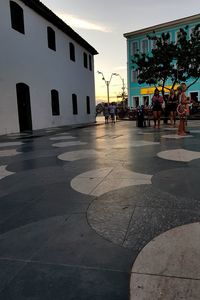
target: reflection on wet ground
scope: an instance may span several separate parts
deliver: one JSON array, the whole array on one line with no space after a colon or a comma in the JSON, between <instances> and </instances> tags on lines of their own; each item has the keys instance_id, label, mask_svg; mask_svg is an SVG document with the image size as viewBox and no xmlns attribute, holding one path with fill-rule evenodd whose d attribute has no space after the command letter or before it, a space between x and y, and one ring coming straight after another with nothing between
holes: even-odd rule
<instances>
[{"instance_id":1,"label":"reflection on wet ground","mask_svg":"<svg viewBox=\"0 0 200 300\"><path fill-rule=\"evenodd\" d=\"M164 124L160 130L150 127L138 128L134 121L120 121L115 124L104 125L102 117L95 126L79 128L53 128L27 135L14 134L0 139L0 299L43 299L61 300L82 299L93 300L97 299L120 300L129 300L129 283L132 299L147 299L156 300L170 289L170 299L175 299L175 295L180 294L183 298L190 290L190 299L193 300L199 293L199 274L192 272L193 266L198 266L200 249L199 240L200 205L199 188L200 149L200 121L188 121L189 136L178 138L175 130ZM175 238L174 242L177 248L170 242ZM188 247L187 239L191 240ZM182 236L189 237L182 240Z\"/></svg>"}]
</instances>

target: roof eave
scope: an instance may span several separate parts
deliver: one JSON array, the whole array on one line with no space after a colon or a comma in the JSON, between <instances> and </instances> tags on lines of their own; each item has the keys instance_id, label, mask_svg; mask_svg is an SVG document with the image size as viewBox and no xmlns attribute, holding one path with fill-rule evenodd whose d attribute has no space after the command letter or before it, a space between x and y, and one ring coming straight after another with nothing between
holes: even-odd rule
<instances>
[{"instance_id":1,"label":"roof eave","mask_svg":"<svg viewBox=\"0 0 200 300\"><path fill-rule=\"evenodd\" d=\"M93 55L94 55L98 54L97 50L94 48L85 40L69 26L40 1L38 0L21 0L23 3L36 12L41 16L51 23L70 37L87 50Z\"/></svg>"},{"instance_id":2,"label":"roof eave","mask_svg":"<svg viewBox=\"0 0 200 300\"><path fill-rule=\"evenodd\" d=\"M168 28L177 26L181 24L183 24L181 25L187 24L190 22L194 22L199 20L200 22L200 14L197 14L192 16L179 19L173 21L167 22L160 24L149 27L142 29L131 32L125 33L122 35L126 38L130 37L131 36L135 36L148 33L154 31L156 31Z\"/></svg>"}]
</instances>

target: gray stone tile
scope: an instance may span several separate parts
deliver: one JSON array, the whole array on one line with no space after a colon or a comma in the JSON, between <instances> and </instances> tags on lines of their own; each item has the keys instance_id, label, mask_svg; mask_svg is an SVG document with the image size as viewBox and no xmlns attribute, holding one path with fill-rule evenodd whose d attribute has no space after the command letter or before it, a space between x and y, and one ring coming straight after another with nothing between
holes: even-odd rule
<instances>
[{"instance_id":1,"label":"gray stone tile","mask_svg":"<svg viewBox=\"0 0 200 300\"><path fill-rule=\"evenodd\" d=\"M51 217L58 216L67 215L77 213L85 213L93 197L84 195L76 192L69 188L66 183L55 183L57 184L45 185L43 189L34 189L32 194L30 189L23 192L19 192L16 194L9 195L1 199L0 204L0 216L2 216L0 223L0 234L31 223L40 221ZM39 193L35 193L36 190Z\"/></svg>"},{"instance_id":2,"label":"gray stone tile","mask_svg":"<svg viewBox=\"0 0 200 300\"><path fill-rule=\"evenodd\" d=\"M0 294L5 287L9 285L9 284L12 280L17 274L25 265L25 262L16 261L8 260L4 260L0 259ZM4 299L2 298L0 297L0 299Z\"/></svg>"},{"instance_id":3,"label":"gray stone tile","mask_svg":"<svg viewBox=\"0 0 200 300\"><path fill-rule=\"evenodd\" d=\"M168 192L176 196L193 199L200 200L199 183L199 168L185 167L183 166L182 168L178 168L169 170L162 171L154 175L152 179L152 182L154 186L159 188L160 189Z\"/></svg>"},{"instance_id":4,"label":"gray stone tile","mask_svg":"<svg viewBox=\"0 0 200 300\"><path fill-rule=\"evenodd\" d=\"M99 234L105 238L117 244L122 245L126 237L129 226L135 226L134 222L130 224L132 216L134 217L138 210L141 208L141 217L145 210L152 209L156 218L158 218L158 224L159 222L159 216L161 212L166 213L165 208L173 215L174 208L178 216L179 212L179 209L196 210L200 212L200 208L199 201L188 198L176 197L166 192L157 189L151 186L144 185L142 186L130 187L121 189L107 193L96 199L91 204L87 212L88 221L92 228ZM145 222L145 218L141 220L141 226ZM138 232L140 232L140 226L138 226ZM184 213L180 210L180 214ZM134 212L135 207L136 211Z\"/></svg>"},{"instance_id":5,"label":"gray stone tile","mask_svg":"<svg viewBox=\"0 0 200 300\"><path fill-rule=\"evenodd\" d=\"M65 177L65 173L61 167L48 167L44 168L40 168L32 170L28 170L23 172L17 173L11 176L9 176L0 181L0 189L5 192L10 193L14 193L25 190L26 189L35 187L35 188L46 185L54 183L57 183L66 181Z\"/></svg>"},{"instance_id":6,"label":"gray stone tile","mask_svg":"<svg viewBox=\"0 0 200 300\"><path fill-rule=\"evenodd\" d=\"M0 235L0 258L3 259L29 259L54 235L56 235L60 228L65 222L68 216L62 217L56 217L23 226Z\"/></svg>"},{"instance_id":7,"label":"gray stone tile","mask_svg":"<svg viewBox=\"0 0 200 300\"><path fill-rule=\"evenodd\" d=\"M59 231L55 237L46 243L45 247L38 252L33 258L33 260L49 263L64 264L84 266L88 267L116 269L126 271L131 268L133 251L128 249L124 249L121 247L115 245L96 234L88 225L84 215L72 215Z\"/></svg>"},{"instance_id":8,"label":"gray stone tile","mask_svg":"<svg viewBox=\"0 0 200 300\"><path fill-rule=\"evenodd\" d=\"M182 167L182 163L174 161L168 161L157 157L157 153L161 150L159 149L158 149L152 153L148 153L141 151L140 152L142 153L137 152L134 156L134 158L131 163L128 161L125 166L130 170L137 172L148 174L155 174L163 170L166 170L175 168Z\"/></svg>"},{"instance_id":9,"label":"gray stone tile","mask_svg":"<svg viewBox=\"0 0 200 300\"><path fill-rule=\"evenodd\" d=\"M6 148L10 147L15 146L15 147L23 144L23 142L18 141L15 141L11 142L0 142L0 148Z\"/></svg>"},{"instance_id":10,"label":"gray stone tile","mask_svg":"<svg viewBox=\"0 0 200 300\"><path fill-rule=\"evenodd\" d=\"M107 239L119 245L123 245L124 240L126 236L127 231L134 209L133 203L129 203L132 201L117 201L117 199L114 201L107 201L109 202L103 201L99 202L98 200L93 202L90 207L87 213L88 221L91 226L98 234Z\"/></svg>"},{"instance_id":11,"label":"gray stone tile","mask_svg":"<svg viewBox=\"0 0 200 300\"><path fill-rule=\"evenodd\" d=\"M7 168L8 171L16 172L20 172L28 170L36 169L41 168L53 166L59 166L59 162L56 157L57 156L54 156L50 157L40 157L33 159L26 159L21 161L17 161L9 164L9 165ZM60 165L62 165L61 162Z\"/></svg>"},{"instance_id":12,"label":"gray stone tile","mask_svg":"<svg viewBox=\"0 0 200 300\"><path fill-rule=\"evenodd\" d=\"M142 250L139 254L133 266L132 272L136 273L145 274L151 274L165 276L171 276L179 278L187 278L196 280L200 280L200 263L199 265L200 257L200 223L198 222L196 223L192 223L176 227L163 233L159 235L148 243Z\"/></svg>"},{"instance_id":13,"label":"gray stone tile","mask_svg":"<svg viewBox=\"0 0 200 300\"><path fill-rule=\"evenodd\" d=\"M18 299L23 300L31 299L44 300L88 300L100 300L104 299L109 300L129 300L129 290L128 292L129 284L128 280L129 278L129 274L110 270L92 269L64 266L39 264L29 263L10 283L0 294L0 298L4 300L14 300Z\"/></svg>"},{"instance_id":14,"label":"gray stone tile","mask_svg":"<svg viewBox=\"0 0 200 300\"><path fill-rule=\"evenodd\" d=\"M179 278L160 276L156 276L144 274L134 274L131 279L131 295L130 300L150 300L148 299L155 300L161 299L168 300L180 299L189 300L199 300L200 290L200 281L198 280Z\"/></svg>"},{"instance_id":15,"label":"gray stone tile","mask_svg":"<svg viewBox=\"0 0 200 300\"><path fill-rule=\"evenodd\" d=\"M200 209L200 204L198 200L191 197L176 196L166 191L162 190L159 186L149 185L143 185L139 186L135 186L127 187L112 191L105 194L99 197L94 201L90 207L91 208L95 209L95 207L99 208L105 206L103 205L109 206L114 208L120 206L126 205L130 205L131 207L135 206L161 208L171 208Z\"/></svg>"},{"instance_id":16,"label":"gray stone tile","mask_svg":"<svg viewBox=\"0 0 200 300\"><path fill-rule=\"evenodd\" d=\"M109 127L102 126L89 128L86 132L80 128L67 131L79 141L89 143L71 148L68 151L94 149L98 155L72 162L60 161L56 157L64 152L63 148L52 147L53 142L48 139L58 133L62 133L66 128L60 129L46 135L42 131L33 137L23 139L24 144L16 148L23 153L12 157L0 157L1 165L8 165L8 170L17 173L0 180L0 234L0 254L1 258L7 256L9 263L4 263L0 277L3 289L0 295L0 299L35 299L39 300L58 299L66 299L66 294L70 299L115 300L128 300L128 276L126 272L130 271L132 264L139 252L152 238L169 229L182 224L199 221L200 201L198 184L199 172L199 159L188 163L169 161L157 157L157 152L173 149L185 149L191 151L200 151L199 135L194 133L194 138L174 140L161 138L166 130L140 129L135 127L135 122L121 122ZM146 174L153 174L152 185L132 186L112 191L96 198L73 191L70 185L72 178L90 170L113 167L120 165L131 171ZM139 145L151 142L157 142L161 144L136 147L132 147L134 141ZM7 142L10 138L0 137L1 141ZM175 283L167 285L167 280L165 286L173 288ZM103 149L102 143L109 146ZM87 207L90 203L89 209L86 216ZM183 285L183 293L187 285Z\"/></svg>"},{"instance_id":17,"label":"gray stone tile","mask_svg":"<svg viewBox=\"0 0 200 300\"><path fill-rule=\"evenodd\" d=\"M119 165L112 168L105 168L92 170L88 172L84 172L72 179L71 184L72 188L77 191L85 194L89 194L95 196L100 196L110 191L115 190L122 188L126 186L132 186L136 185L151 184L151 175L147 175L139 173L129 171L125 168Z\"/></svg>"},{"instance_id":18,"label":"gray stone tile","mask_svg":"<svg viewBox=\"0 0 200 300\"><path fill-rule=\"evenodd\" d=\"M150 208L136 207L131 221L129 227L129 231L128 231L126 239L124 243L124 247L129 247L140 250L151 240L161 233L177 226L189 223L198 222L200 221L200 211L195 211L184 209L176 209L154 208Z\"/></svg>"},{"instance_id":19,"label":"gray stone tile","mask_svg":"<svg viewBox=\"0 0 200 300\"><path fill-rule=\"evenodd\" d=\"M35 188L30 189L26 189L22 192L20 191L16 193L11 193L4 195L3 194L0 198L0 224L10 217L20 212L24 207L28 206L38 199L44 191L44 187L43 187L35 189Z\"/></svg>"}]
</instances>

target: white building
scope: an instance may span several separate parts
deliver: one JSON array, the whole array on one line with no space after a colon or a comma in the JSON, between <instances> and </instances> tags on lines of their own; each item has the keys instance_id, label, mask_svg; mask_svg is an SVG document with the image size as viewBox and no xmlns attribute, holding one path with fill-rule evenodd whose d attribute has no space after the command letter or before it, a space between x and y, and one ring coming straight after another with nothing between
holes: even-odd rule
<instances>
[{"instance_id":1,"label":"white building","mask_svg":"<svg viewBox=\"0 0 200 300\"><path fill-rule=\"evenodd\" d=\"M0 134L13 133L28 130L40 129L50 127L74 124L95 122L95 97L94 74L94 55L98 54L95 49L38 0L0 0L0 7L0 115Z\"/></svg>"}]
</instances>

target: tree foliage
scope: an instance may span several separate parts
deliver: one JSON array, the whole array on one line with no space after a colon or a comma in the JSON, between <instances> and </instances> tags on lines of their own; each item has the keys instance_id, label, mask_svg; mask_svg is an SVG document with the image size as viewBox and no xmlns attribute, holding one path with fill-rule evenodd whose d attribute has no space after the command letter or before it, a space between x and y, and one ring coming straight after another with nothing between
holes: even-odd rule
<instances>
[{"instance_id":1,"label":"tree foliage","mask_svg":"<svg viewBox=\"0 0 200 300\"><path fill-rule=\"evenodd\" d=\"M187 27L181 28L178 33L176 42L170 41L170 33L163 33L157 37L154 31L152 35L147 35L148 40L153 41L155 46L150 53L139 53L139 50L134 56L133 61L133 69L138 72L138 80L139 84L145 83L157 87L161 87L163 95L166 87L166 83L169 83L173 87L181 82L192 79L192 81L188 87L194 84L199 79L200 75L200 23L192 30L191 36L188 36Z\"/></svg>"}]
</instances>

